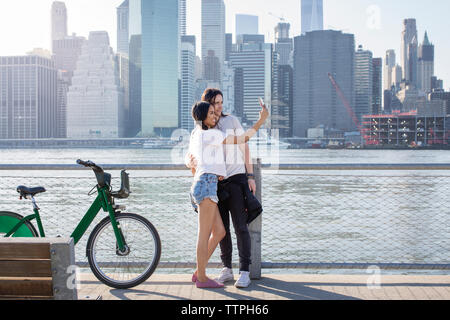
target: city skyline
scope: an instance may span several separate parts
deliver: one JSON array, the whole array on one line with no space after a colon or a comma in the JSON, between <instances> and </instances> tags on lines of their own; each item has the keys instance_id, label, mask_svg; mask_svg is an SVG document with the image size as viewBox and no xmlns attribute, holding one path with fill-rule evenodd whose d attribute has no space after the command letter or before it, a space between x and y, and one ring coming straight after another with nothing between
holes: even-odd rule
<instances>
[{"instance_id":1,"label":"city skyline","mask_svg":"<svg viewBox=\"0 0 450 320\"><path fill-rule=\"evenodd\" d=\"M435 71L437 77L444 80L444 88L450 88L450 60L445 58L450 56L450 44L445 26L446 20L444 13L450 11L450 2L445 0L435 0L430 7L429 2L400 0L396 1L378 0L324 0L324 29L342 30L343 32L355 34L356 45L362 45L373 52L375 57L385 57L386 50L393 49L400 58L402 24L404 19L413 18L417 19L418 36L421 40L426 30L430 40L435 46ZM0 56L13 55L23 55L35 48L51 49L50 36L50 10L53 0L17 0L0 6L0 36L5 44L0 49ZM264 34L268 42L274 42L274 29L279 20L276 16L281 17L291 24L291 38L301 34L301 7L300 0L281 0L262 3L256 0L225 0L226 14L226 32L235 34L235 14L247 14L259 16L259 32ZM116 49L117 16L116 9L124 0L97 0L93 2L86 0L66 0L68 15L68 33L87 37L90 31L108 31L111 41L111 46ZM197 35L197 55L201 56L201 0L187 0L187 34ZM25 12L22 8L29 8Z\"/></svg>"}]
</instances>

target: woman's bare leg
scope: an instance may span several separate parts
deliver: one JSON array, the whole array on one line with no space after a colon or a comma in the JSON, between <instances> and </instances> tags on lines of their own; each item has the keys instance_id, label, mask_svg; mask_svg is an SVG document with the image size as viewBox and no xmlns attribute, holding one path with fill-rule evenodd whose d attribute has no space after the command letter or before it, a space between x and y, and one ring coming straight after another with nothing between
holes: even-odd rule
<instances>
[{"instance_id":1,"label":"woman's bare leg","mask_svg":"<svg viewBox=\"0 0 450 320\"><path fill-rule=\"evenodd\" d=\"M210 259L221 240L225 237L226 233L220 213L217 204L215 208L214 218L214 222L211 236L208 243L208 260Z\"/></svg>"},{"instance_id":2,"label":"woman's bare leg","mask_svg":"<svg viewBox=\"0 0 450 320\"><path fill-rule=\"evenodd\" d=\"M216 209L214 215L214 220L212 228L212 233L209 239L208 244L208 262L221 240L225 237L226 233L218 207L216 205ZM197 275L198 275L198 271L197 270L193 273Z\"/></svg>"},{"instance_id":3,"label":"woman's bare leg","mask_svg":"<svg viewBox=\"0 0 450 320\"><path fill-rule=\"evenodd\" d=\"M197 255L197 277L200 282L207 282L208 280L206 273L206 267L208 263L209 257L209 253L208 246L212 231L215 220L215 216L217 204L208 198L203 200L199 206L198 223Z\"/></svg>"}]
</instances>

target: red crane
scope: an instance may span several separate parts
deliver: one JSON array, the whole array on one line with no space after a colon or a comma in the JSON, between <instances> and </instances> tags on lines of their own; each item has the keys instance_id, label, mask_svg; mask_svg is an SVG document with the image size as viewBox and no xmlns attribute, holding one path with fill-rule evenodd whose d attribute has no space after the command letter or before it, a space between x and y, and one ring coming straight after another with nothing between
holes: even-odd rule
<instances>
[{"instance_id":1,"label":"red crane","mask_svg":"<svg viewBox=\"0 0 450 320\"><path fill-rule=\"evenodd\" d=\"M328 73L328 76L337 93L342 101L348 112L353 121L361 135L364 139L366 143L366 145L373 144L379 144L378 141L369 140L369 138L365 133L366 129L363 128L360 124L358 119L349 102L345 96L341 89L335 80L331 73Z\"/></svg>"}]
</instances>

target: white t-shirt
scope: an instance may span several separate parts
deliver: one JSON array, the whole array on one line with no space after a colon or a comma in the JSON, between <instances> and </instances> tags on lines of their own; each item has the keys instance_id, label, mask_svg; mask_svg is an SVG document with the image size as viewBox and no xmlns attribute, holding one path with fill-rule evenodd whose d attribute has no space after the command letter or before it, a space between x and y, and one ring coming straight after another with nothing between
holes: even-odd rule
<instances>
[{"instance_id":1,"label":"white t-shirt","mask_svg":"<svg viewBox=\"0 0 450 320\"><path fill-rule=\"evenodd\" d=\"M208 173L226 177L227 173L225 163L223 147L223 142L226 138L225 134L221 131L217 129L202 130L202 129L198 127L192 132L190 141L189 152L197 159L197 164L196 173L194 179L198 179L203 174Z\"/></svg>"},{"instance_id":2,"label":"white t-shirt","mask_svg":"<svg viewBox=\"0 0 450 320\"><path fill-rule=\"evenodd\" d=\"M245 159L245 144L235 145L229 144L223 146L225 154L225 159L227 175L226 178L228 178L238 174L246 174ZM235 116L229 115L225 117L221 117L219 122L217 128L223 132L227 137L231 135L240 136L245 133L243 128L238 119Z\"/></svg>"}]
</instances>

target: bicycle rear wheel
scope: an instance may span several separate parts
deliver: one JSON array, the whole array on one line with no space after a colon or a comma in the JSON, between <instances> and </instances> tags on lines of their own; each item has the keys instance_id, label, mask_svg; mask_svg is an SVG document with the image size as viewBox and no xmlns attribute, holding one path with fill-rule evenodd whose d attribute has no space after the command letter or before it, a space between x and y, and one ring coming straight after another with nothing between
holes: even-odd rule
<instances>
[{"instance_id":1,"label":"bicycle rear wheel","mask_svg":"<svg viewBox=\"0 0 450 320\"><path fill-rule=\"evenodd\" d=\"M161 253L161 242L157 231L153 225L146 219L136 214L122 213L116 214L116 219L124 236L128 248L127 252L123 253L119 252L113 228L109 217L105 218L94 228L88 240L87 247L87 255L90 267L95 276L103 283L111 287L119 289L126 289L134 287L140 284L148 279L154 271L158 265Z\"/></svg>"},{"instance_id":2,"label":"bicycle rear wheel","mask_svg":"<svg viewBox=\"0 0 450 320\"><path fill-rule=\"evenodd\" d=\"M11 231L24 217L16 213L10 212L0 212L0 237L3 237ZM38 233L31 222L27 221L10 237L38 237Z\"/></svg>"}]
</instances>

